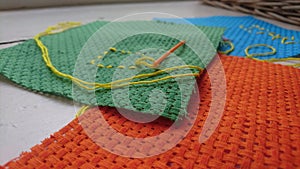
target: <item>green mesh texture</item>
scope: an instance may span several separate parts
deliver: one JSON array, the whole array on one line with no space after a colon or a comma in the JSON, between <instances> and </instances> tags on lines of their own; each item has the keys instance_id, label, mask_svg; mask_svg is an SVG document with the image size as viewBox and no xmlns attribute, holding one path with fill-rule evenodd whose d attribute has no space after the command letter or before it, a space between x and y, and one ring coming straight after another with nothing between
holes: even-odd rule
<instances>
[{"instance_id":1,"label":"green mesh texture","mask_svg":"<svg viewBox=\"0 0 300 169\"><path fill-rule=\"evenodd\" d=\"M0 73L4 76L16 83L30 90L62 96L84 104L92 105L109 106L137 111L143 113L148 113L160 115L173 120L184 117L186 113L185 108L186 108L194 88L195 81L194 77L190 77L171 79L149 84L132 85L127 87L115 89L101 89L94 91L88 91L75 85L68 79L56 76L46 66L42 58L40 50L33 39L12 47L0 50ZM105 83L115 80L130 77L134 74L148 73L157 71L157 69L152 69L142 66L138 66L134 69L129 69L128 67L135 64L135 60L141 57L141 53L156 59L180 41L162 34L147 33L132 36L122 40L113 45L118 51L116 52L109 51L105 56L102 51L98 51L97 46L104 42L96 43L85 51L83 47L92 35L101 27L109 23L104 21L97 21L59 33L47 36L41 38L42 42L47 46L52 63L61 72L66 73L87 81ZM196 27L204 33L211 43L203 42L203 40L194 38L192 42L197 44L201 50L200 57L187 45L182 46L171 55L161 64L160 69L185 64L198 66L205 68L213 58L216 52L215 50L206 50L211 46L216 49L221 39L224 29L213 27ZM133 21L131 22L125 22L112 28L112 32L121 30L123 25L138 25L142 26L146 24L154 26L159 25L166 25L174 27L179 35L188 34L187 29L191 25L180 25L150 21ZM154 77L132 80L134 81L147 80L151 80L171 75L167 72ZM190 70L179 70L171 73L172 75L193 72L197 71L192 69ZM111 64L112 68L98 68L96 64L101 64L106 66ZM122 54L120 50L130 51L133 54ZM116 67L120 65L126 66L123 70ZM96 57L100 55L104 56L101 60ZM91 60L95 60L95 64L90 64Z\"/></svg>"}]
</instances>

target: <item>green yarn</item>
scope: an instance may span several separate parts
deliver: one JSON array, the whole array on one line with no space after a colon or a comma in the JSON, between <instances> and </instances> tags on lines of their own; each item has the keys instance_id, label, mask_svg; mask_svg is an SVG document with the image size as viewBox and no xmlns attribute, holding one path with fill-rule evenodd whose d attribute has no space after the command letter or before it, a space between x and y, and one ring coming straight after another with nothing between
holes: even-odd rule
<instances>
[{"instance_id":1,"label":"green yarn","mask_svg":"<svg viewBox=\"0 0 300 169\"><path fill-rule=\"evenodd\" d=\"M46 66L42 58L40 50L33 39L12 47L0 50L0 73L14 82L30 90L57 95L69 98L81 103L92 105L109 106L128 109L144 113L149 113L166 117L172 120L183 117L186 113L185 109L188 103L194 87L194 78L190 77L166 80L151 84L140 84L118 89L100 89L96 91L88 91L72 84L70 80L59 77L52 73ZM137 74L153 72L157 70L137 66L133 70L127 67L134 65L134 61L141 57L141 52L156 59L169 49L178 43L180 40L160 34L148 33L131 36L116 43L114 46L117 50L116 52L110 51L105 55L100 51L97 50L97 42L87 50L82 50L84 45L97 30L110 22L98 21L78 27L59 33L47 36L41 38L42 42L47 46L52 63L61 72L75 76L86 81L105 83L118 79L132 76L133 71ZM203 49L199 57L188 45L181 47L172 54L160 65L165 68L184 64L198 66L205 68L215 55L216 50L209 50L209 45L213 44L213 49L217 48L224 30L222 28L210 27L196 27L205 33L211 44L208 44L200 39L192 39ZM173 26L177 30L178 35L188 34L187 29L191 25L179 25L149 21L134 21L121 23L119 26L112 27L112 32L116 32L121 30L123 25L135 25L140 26L149 24L154 26L158 24ZM133 80L135 81L144 80L152 80L167 76L168 72L154 77ZM179 74L191 72L195 72L195 70L176 70L173 74ZM98 68L96 64L101 64L105 66L111 65L111 68ZM121 50L129 51L133 54L122 53ZM124 69L117 68L120 65L125 65ZM96 57L100 55L104 56L101 60ZM181 60L176 59L176 54ZM93 60L94 64L89 63Z\"/></svg>"}]
</instances>

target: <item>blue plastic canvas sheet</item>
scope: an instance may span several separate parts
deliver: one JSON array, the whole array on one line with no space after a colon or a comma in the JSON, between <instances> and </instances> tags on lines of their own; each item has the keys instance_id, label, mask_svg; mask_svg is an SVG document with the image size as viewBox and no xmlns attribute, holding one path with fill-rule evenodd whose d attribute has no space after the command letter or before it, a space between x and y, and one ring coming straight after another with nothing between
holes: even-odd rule
<instances>
[{"instance_id":1,"label":"blue plastic canvas sheet","mask_svg":"<svg viewBox=\"0 0 300 169\"><path fill-rule=\"evenodd\" d=\"M187 23L204 26L210 26L223 27L227 28L223 36L233 42L235 49L229 54L236 56L246 56L245 50L248 46L258 44L266 44L271 46L276 49L276 53L271 55L263 56L258 56L255 58L263 59L280 58L284 58L296 56L300 54L300 31L291 30L285 29L250 16L235 17L229 16L212 16L214 17L198 18L155 18L155 20L178 23ZM262 46L260 47L256 47L249 49L249 53L263 53L272 51L267 47Z\"/></svg>"}]
</instances>

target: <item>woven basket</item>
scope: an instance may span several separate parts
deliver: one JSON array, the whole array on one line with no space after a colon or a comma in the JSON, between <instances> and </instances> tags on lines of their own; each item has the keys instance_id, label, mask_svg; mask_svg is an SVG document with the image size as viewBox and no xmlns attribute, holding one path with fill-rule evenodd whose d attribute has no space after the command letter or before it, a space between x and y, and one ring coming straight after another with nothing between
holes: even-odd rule
<instances>
[{"instance_id":1,"label":"woven basket","mask_svg":"<svg viewBox=\"0 0 300 169\"><path fill-rule=\"evenodd\" d=\"M203 3L228 9L233 10L240 11L251 14L265 17L281 21L286 22L291 24L300 25L300 0L201 0Z\"/></svg>"}]
</instances>

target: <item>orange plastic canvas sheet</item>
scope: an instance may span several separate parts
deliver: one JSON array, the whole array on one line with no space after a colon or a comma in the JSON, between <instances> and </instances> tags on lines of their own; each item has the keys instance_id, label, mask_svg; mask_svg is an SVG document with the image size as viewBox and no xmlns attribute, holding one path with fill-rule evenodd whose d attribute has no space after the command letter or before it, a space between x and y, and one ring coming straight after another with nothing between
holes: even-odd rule
<instances>
[{"instance_id":1,"label":"orange plastic canvas sheet","mask_svg":"<svg viewBox=\"0 0 300 169\"><path fill-rule=\"evenodd\" d=\"M211 82L221 73L214 68L213 62L210 68L210 74L204 72L198 80L198 86L200 99L191 98L189 109L193 110L190 106L199 105L199 109L194 114L197 118L186 136L176 145L163 153L144 158L132 158L124 156L131 150L135 156L140 152L150 152L164 149L173 140L167 139L156 139L154 146L142 146L138 149L130 149L135 146L132 142L128 142L124 145L124 140L116 139L117 135L108 134L109 130L103 130L104 124L98 122L102 118L116 131L124 136L140 138L154 137L164 132L172 125L172 121L161 117L149 123L139 123L128 120L119 114L117 109L108 107L91 108L78 118L75 119L66 126L46 139L40 144L33 147L30 152L25 152L18 158L7 163L4 167L13 168L130 168L182 168L186 169L191 168L300 168L300 69L242 58L222 56L221 60L224 67L226 78L226 100L224 110L217 127L206 141L199 143L199 137L210 113L212 100L212 91ZM192 121L188 118L181 123L177 124L177 128ZM103 145L96 144L97 139L103 141ZM116 153L109 152L108 147L112 148Z\"/></svg>"}]
</instances>

